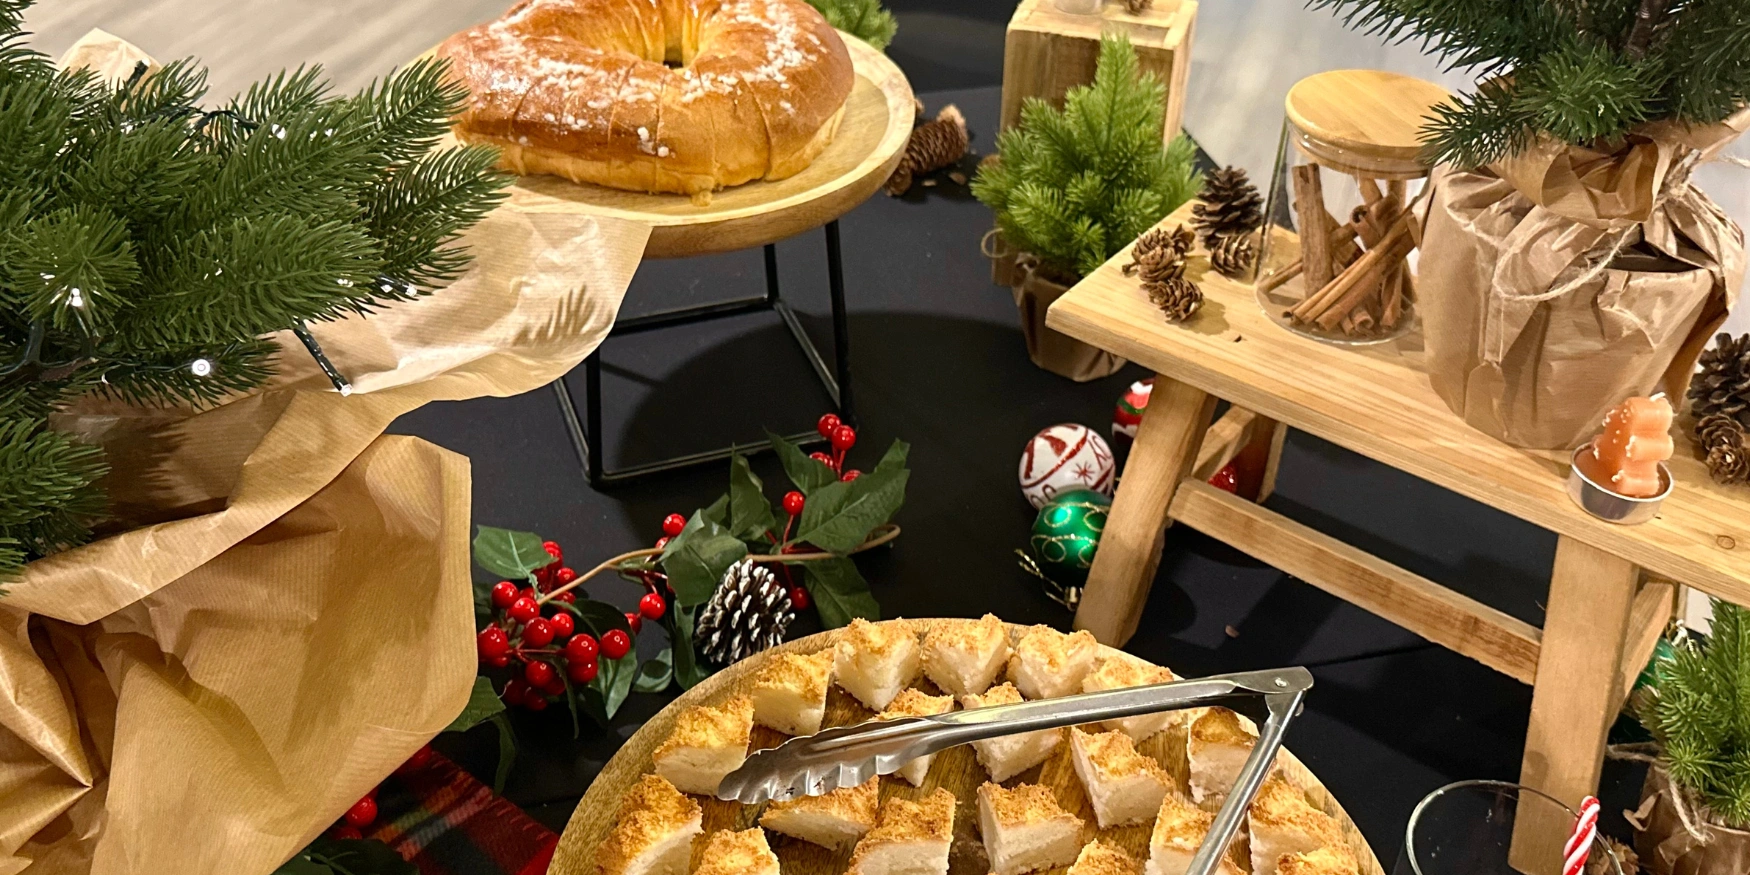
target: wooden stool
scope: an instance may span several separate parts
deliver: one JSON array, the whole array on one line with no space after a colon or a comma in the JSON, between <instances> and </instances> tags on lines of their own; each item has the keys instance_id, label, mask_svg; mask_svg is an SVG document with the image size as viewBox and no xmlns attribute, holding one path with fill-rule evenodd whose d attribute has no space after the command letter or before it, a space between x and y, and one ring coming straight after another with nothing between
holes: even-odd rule
<instances>
[{"instance_id":1,"label":"wooden stool","mask_svg":"<svg viewBox=\"0 0 1750 875\"><path fill-rule=\"evenodd\" d=\"M1159 375L1118 488L1074 623L1108 645L1120 645L1134 634L1155 576L1166 525L1186 525L1314 586L1534 687L1520 781L1573 806L1597 788L1607 732L1672 613L1680 584L1750 606L1750 491L1714 483L1685 435L1679 435L1671 470L1679 485L1652 521L1636 526L1613 525L1584 513L1566 495L1569 453L1513 448L1464 424L1432 390L1417 343L1396 343L1344 350L1280 330L1255 306L1252 287L1209 270L1200 249L1189 268L1205 294L1204 308L1185 323L1168 323L1122 266L1130 253L1121 252L1058 299L1048 312L1047 325L1153 370ZM1202 477L1249 448L1264 447L1264 491L1283 428L1296 428L1559 535L1541 628L1204 481ZM1572 824L1548 822L1524 825L1522 871L1543 875ZM1281 258L1299 245L1294 234L1275 228ZM1189 204L1159 224L1169 230L1192 219ZM1211 423L1217 397L1233 404L1221 420Z\"/></svg>"},{"instance_id":2,"label":"wooden stool","mask_svg":"<svg viewBox=\"0 0 1750 875\"><path fill-rule=\"evenodd\" d=\"M1289 278L1289 270L1298 270L1305 292L1287 312L1289 328L1318 337L1363 338L1376 335L1388 337L1409 324L1405 314L1414 291L1405 257L1413 247L1405 182L1426 177L1429 168L1420 160L1419 130L1436 105L1451 98L1439 85L1397 74L1365 70L1338 70L1307 77L1291 88L1285 101L1285 120L1277 157L1277 178L1286 170L1291 179L1302 253L1298 265L1264 278L1260 285L1273 288ZM1353 178L1361 202L1342 223L1327 211L1323 174L1326 170ZM1260 243L1260 265L1268 262L1269 237ZM1278 186L1272 185L1266 215L1274 210Z\"/></svg>"}]
</instances>

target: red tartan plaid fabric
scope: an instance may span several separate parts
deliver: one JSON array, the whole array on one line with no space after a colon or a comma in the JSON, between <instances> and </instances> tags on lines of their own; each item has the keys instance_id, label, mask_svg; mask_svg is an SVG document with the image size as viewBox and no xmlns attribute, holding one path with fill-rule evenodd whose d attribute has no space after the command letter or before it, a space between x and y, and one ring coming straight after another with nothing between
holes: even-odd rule
<instances>
[{"instance_id":1,"label":"red tartan plaid fabric","mask_svg":"<svg viewBox=\"0 0 1750 875\"><path fill-rule=\"evenodd\" d=\"M379 819L365 836L386 843L426 875L545 875L559 837L443 756L435 753L422 768L393 775L384 781L378 793Z\"/></svg>"}]
</instances>

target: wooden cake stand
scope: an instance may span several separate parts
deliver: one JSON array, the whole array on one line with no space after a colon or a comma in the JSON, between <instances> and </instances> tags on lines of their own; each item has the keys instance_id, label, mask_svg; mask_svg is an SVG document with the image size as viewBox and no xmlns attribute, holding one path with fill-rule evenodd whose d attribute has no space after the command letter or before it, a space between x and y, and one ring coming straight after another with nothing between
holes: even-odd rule
<instances>
[{"instance_id":1,"label":"wooden cake stand","mask_svg":"<svg viewBox=\"0 0 1750 875\"><path fill-rule=\"evenodd\" d=\"M708 204L697 204L685 195L623 191L544 175L522 177L510 188L509 201L525 211L578 213L609 216L644 223L651 228L645 258L702 256L764 246L765 295L689 306L616 320L609 338L767 309L778 313L827 392L839 416L849 424L855 420L850 391L849 340L837 219L873 195L892 173L902 156L917 114L912 91L902 72L890 59L861 40L839 32L852 58L855 80L834 139L805 170L783 180L751 182L715 192ZM586 391L583 415L564 377L552 383L572 442L590 484L598 488L662 472L762 451L763 441L707 450L610 471L606 466L601 413L601 361L599 348L584 360ZM823 356L779 291L775 242L824 225L834 340L832 363ZM790 436L800 444L820 441L815 431Z\"/></svg>"},{"instance_id":2,"label":"wooden cake stand","mask_svg":"<svg viewBox=\"0 0 1750 875\"><path fill-rule=\"evenodd\" d=\"M840 32L851 56L856 77L837 134L827 148L802 172L778 181L755 181L717 191L708 205L698 206L685 195L632 192L573 182L554 176L522 177L511 189L510 200L524 210L574 212L605 215L642 222L652 229L645 253L646 258L690 257L738 250L768 244L829 223L870 197L896 168L911 132L915 109L911 88L900 69L886 56L860 40Z\"/></svg>"},{"instance_id":3,"label":"wooden cake stand","mask_svg":"<svg viewBox=\"0 0 1750 875\"><path fill-rule=\"evenodd\" d=\"M605 766L578 805L558 845L549 871L557 875L595 875L595 851L615 824L622 797L642 775L653 771L652 753L669 736L679 713L694 706L718 704L749 689L756 674L776 653L814 653L835 645L839 632L829 631L786 643L728 667L675 700L644 724ZM960 746L937 753L921 789L895 777L881 778L881 797L921 798L941 786L957 796L954 840L950 858L950 875L986 875L990 870L977 829L976 789L989 778L969 746ZM1037 783L1051 787L1061 805L1087 823L1083 839L1101 838L1122 846L1139 860L1146 860L1152 823L1096 830L1092 807L1076 775L1066 742L1043 763L1003 783ZM1384 875L1364 837L1321 783L1285 748L1277 759L1287 777L1304 790L1309 801L1335 818L1360 863L1359 875ZM851 849L835 852L775 833L767 833L785 875L839 875L845 871ZM1185 730L1176 727L1148 739L1138 749L1159 761L1186 792ZM696 797L702 803L705 833L721 829L747 829L756 826L761 807ZM829 693L825 726L847 725L873 718L874 714L835 685ZM787 736L757 725L751 742L755 749L776 746ZM972 622L965 619L910 620L921 630L934 625ZM922 678L915 685L934 695L941 692ZM1060 867L1038 875L1063 875ZM1023 627L1011 626L1012 637L1018 637ZM703 849L704 841L694 842L695 855Z\"/></svg>"}]
</instances>

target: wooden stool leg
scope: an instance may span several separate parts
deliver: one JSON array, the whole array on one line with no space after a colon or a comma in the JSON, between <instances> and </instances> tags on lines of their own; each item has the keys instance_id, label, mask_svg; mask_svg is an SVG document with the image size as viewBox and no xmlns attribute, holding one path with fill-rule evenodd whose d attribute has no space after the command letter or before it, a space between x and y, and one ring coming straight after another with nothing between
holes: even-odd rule
<instances>
[{"instance_id":1,"label":"wooden stool leg","mask_svg":"<svg viewBox=\"0 0 1750 875\"><path fill-rule=\"evenodd\" d=\"M1089 630L1101 642L1117 648L1134 635L1159 563L1169 504L1180 481L1190 473L1213 415L1215 398L1195 388L1159 375L1126 465L1076 616L1075 628Z\"/></svg>"},{"instance_id":2,"label":"wooden stool leg","mask_svg":"<svg viewBox=\"0 0 1750 875\"><path fill-rule=\"evenodd\" d=\"M1237 477L1237 494L1261 503L1273 492L1280 461L1280 456L1287 428L1278 422L1259 415L1254 423L1252 437L1234 458Z\"/></svg>"},{"instance_id":3,"label":"wooden stool leg","mask_svg":"<svg viewBox=\"0 0 1750 875\"><path fill-rule=\"evenodd\" d=\"M1616 719L1623 656L1638 588L1639 568L1630 562L1565 536L1559 539L1550 587L1520 783L1544 792L1572 808L1598 787L1607 732ZM1510 861L1516 870L1532 875L1560 872L1560 848L1573 824L1554 817L1526 817L1536 809L1529 809L1517 820Z\"/></svg>"}]
</instances>

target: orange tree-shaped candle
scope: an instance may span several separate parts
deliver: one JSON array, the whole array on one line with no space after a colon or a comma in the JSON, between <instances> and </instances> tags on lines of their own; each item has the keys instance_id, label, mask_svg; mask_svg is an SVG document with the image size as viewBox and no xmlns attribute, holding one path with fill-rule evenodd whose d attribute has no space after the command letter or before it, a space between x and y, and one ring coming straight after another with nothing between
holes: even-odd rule
<instances>
[{"instance_id":1,"label":"orange tree-shaped candle","mask_svg":"<svg viewBox=\"0 0 1750 875\"><path fill-rule=\"evenodd\" d=\"M1651 397L1631 397L1605 415L1602 433L1595 437L1589 450L1580 454L1576 463L1591 481L1622 496L1640 498L1655 496L1663 489L1657 465L1672 456L1674 447L1669 431L1673 417L1671 405L1662 394Z\"/></svg>"}]
</instances>

